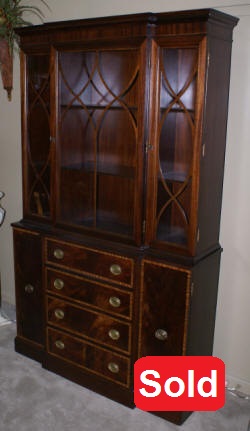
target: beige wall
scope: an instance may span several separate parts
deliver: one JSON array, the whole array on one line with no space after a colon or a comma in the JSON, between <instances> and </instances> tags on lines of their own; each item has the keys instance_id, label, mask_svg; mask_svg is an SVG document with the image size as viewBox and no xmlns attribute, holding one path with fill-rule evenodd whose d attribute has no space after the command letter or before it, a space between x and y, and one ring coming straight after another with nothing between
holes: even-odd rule
<instances>
[{"instance_id":1,"label":"beige wall","mask_svg":"<svg viewBox=\"0 0 250 431\"><path fill-rule=\"evenodd\" d=\"M250 6L240 6L243 0L213 0L209 1L187 0L111 0L71 0L47 0L52 9L45 19L50 21L148 11L161 11L213 7L240 17L240 21L234 33L228 131L226 164L221 231L221 242L224 248L222 259L215 337L214 354L225 361L230 381L240 383L243 390L250 392L250 341L249 337L250 323L250 260L249 256L250 232L249 226L250 214L249 184L250 180L250 131L249 127L250 113ZM20 108L19 73L18 58L15 63L13 101L8 103L4 90L0 89L0 127L1 132L0 145L0 189L7 193L2 202L7 210L7 216L3 226L0 230L0 266L2 285L2 301L14 304L14 288L11 223L21 218L22 211L21 196L21 163Z\"/></svg>"}]
</instances>

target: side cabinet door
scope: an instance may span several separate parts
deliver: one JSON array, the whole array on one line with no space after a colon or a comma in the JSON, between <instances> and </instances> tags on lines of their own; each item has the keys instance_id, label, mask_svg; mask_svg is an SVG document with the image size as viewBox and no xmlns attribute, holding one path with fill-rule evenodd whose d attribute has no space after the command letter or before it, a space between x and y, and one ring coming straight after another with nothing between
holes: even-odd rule
<instances>
[{"instance_id":1,"label":"side cabinet door","mask_svg":"<svg viewBox=\"0 0 250 431\"><path fill-rule=\"evenodd\" d=\"M155 81L156 88L151 90L153 97L158 101L152 111L151 122L150 148L148 152L148 184L146 226L146 242L151 245L155 244L167 248L176 247L189 250L192 255L196 246L197 232L197 222L196 218L198 198L197 180L199 175L200 131L203 111L202 102L204 98L205 61L206 61L204 41L199 37L174 40L171 38L161 39L154 48L154 56L152 62L156 67L158 75Z\"/></svg>"},{"instance_id":2,"label":"side cabinet door","mask_svg":"<svg viewBox=\"0 0 250 431\"><path fill-rule=\"evenodd\" d=\"M23 341L34 342L41 345L44 343L43 326L43 313L42 276L42 250L40 234L14 229L14 246L15 268L16 292L17 326L17 338L27 339Z\"/></svg>"},{"instance_id":3,"label":"side cabinet door","mask_svg":"<svg viewBox=\"0 0 250 431\"><path fill-rule=\"evenodd\" d=\"M190 291L190 281L191 273L187 270L152 261L144 261L142 265L142 284L141 299L139 349L139 357L150 355L154 356L169 355L180 355L185 354L186 346Z\"/></svg>"}]
</instances>

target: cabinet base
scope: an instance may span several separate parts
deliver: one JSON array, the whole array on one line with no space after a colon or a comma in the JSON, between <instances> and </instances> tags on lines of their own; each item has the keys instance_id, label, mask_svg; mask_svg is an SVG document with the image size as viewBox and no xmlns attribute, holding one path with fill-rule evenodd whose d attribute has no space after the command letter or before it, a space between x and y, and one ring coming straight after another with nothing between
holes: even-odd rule
<instances>
[{"instance_id":1,"label":"cabinet base","mask_svg":"<svg viewBox=\"0 0 250 431\"><path fill-rule=\"evenodd\" d=\"M151 413L177 425L180 425L193 413L191 412L170 411L161 411L159 412L151 412Z\"/></svg>"},{"instance_id":2,"label":"cabinet base","mask_svg":"<svg viewBox=\"0 0 250 431\"><path fill-rule=\"evenodd\" d=\"M25 339L18 336L15 339L15 350L16 352L42 363L44 356L44 348L43 346L26 339Z\"/></svg>"}]
</instances>

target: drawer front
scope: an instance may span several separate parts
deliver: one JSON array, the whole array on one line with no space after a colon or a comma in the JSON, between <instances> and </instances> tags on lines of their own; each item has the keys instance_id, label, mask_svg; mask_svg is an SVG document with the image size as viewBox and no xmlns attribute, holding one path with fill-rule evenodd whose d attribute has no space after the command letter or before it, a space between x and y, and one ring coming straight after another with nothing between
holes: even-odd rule
<instances>
[{"instance_id":1,"label":"drawer front","mask_svg":"<svg viewBox=\"0 0 250 431\"><path fill-rule=\"evenodd\" d=\"M62 297L89 305L101 310L111 313L115 315L131 319L132 311L132 294L127 292L104 285L100 283L91 281L77 276L72 276L64 272L50 269L46 269L47 290L51 293L58 295Z\"/></svg>"},{"instance_id":2,"label":"drawer front","mask_svg":"<svg viewBox=\"0 0 250 431\"><path fill-rule=\"evenodd\" d=\"M131 328L129 324L124 323L98 312L90 311L70 304L65 301L48 297L48 321L50 324L96 341L97 342L106 345L111 346L116 349L128 353L130 352L131 336Z\"/></svg>"},{"instance_id":3,"label":"drawer front","mask_svg":"<svg viewBox=\"0 0 250 431\"><path fill-rule=\"evenodd\" d=\"M47 262L54 265L76 271L99 278L113 281L128 287L131 287L133 283L133 260L129 258L118 255L100 251L73 244L60 241L51 240L47 240L47 245L46 250L47 256Z\"/></svg>"},{"instance_id":4,"label":"drawer front","mask_svg":"<svg viewBox=\"0 0 250 431\"><path fill-rule=\"evenodd\" d=\"M48 328L47 337L47 345L49 353L62 359L62 358L80 367L88 370L105 378L125 386L129 386L130 366L130 362L127 358L115 353L106 350L102 348L98 348L90 343L83 341L71 336L55 330Z\"/></svg>"}]
</instances>

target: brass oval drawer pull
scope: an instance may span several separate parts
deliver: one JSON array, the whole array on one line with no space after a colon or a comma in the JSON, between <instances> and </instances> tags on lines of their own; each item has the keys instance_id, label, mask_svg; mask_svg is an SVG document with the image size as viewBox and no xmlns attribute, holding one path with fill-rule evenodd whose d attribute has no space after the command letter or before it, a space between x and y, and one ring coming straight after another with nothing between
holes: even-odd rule
<instances>
[{"instance_id":1,"label":"brass oval drawer pull","mask_svg":"<svg viewBox=\"0 0 250 431\"><path fill-rule=\"evenodd\" d=\"M116 264L112 264L110 267L110 271L113 275L117 276L121 274L122 270L120 265Z\"/></svg>"},{"instance_id":2,"label":"brass oval drawer pull","mask_svg":"<svg viewBox=\"0 0 250 431\"><path fill-rule=\"evenodd\" d=\"M31 284L27 284L24 289L26 293L31 294L33 293L35 289Z\"/></svg>"},{"instance_id":3,"label":"brass oval drawer pull","mask_svg":"<svg viewBox=\"0 0 250 431\"><path fill-rule=\"evenodd\" d=\"M56 340L55 345L58 349L63 350L65 348L65 344L60 340Z\"/></svg>"},{"instance_id":4,"label":"brass oval drawer pull","mask_svg":"<svg viewBox=\"0 0 250 431\"><path fill-rule=\"evenodd\" d=\"M111 372L116 374L117 373L119 372L119 365L113 362L110 362L108 365L109 372L110 370Z\"/></svg>"},{"instance_id":5,"label":"brass oval drawer pull","mask_svg":"<svg viewBox=\"0 0 250 431\"><path fill-rule=\"evenodd\" d=\"M168 337L168 334L166 330L162 329L160 329L160 328L156 330L155 333L155 338L161 341L165 341Z\"/></svg>"},{"instance_id":6,"label":"brass oval drawer pull","mask_svg":"<svg viewBox=\"0 0 250 431\"><path fill-rule=\"evenodd\" d=\"M120 337L120 333L119 331L115 329L110 329L112 330L109 330L108 334L111 339L114 340L118 340Z\"/></svg>"},{"instance_id":7,"label":"brass oval drawer pull","mask_svg":"<svg viewBox=\"0 0 250 431\"><path fill-rule=\"evenodd\" d=\"M59 260L63 259L64 255L64 254L63 250L59 249L55 249L53 253L55 258Z\"/></svg>"},{"instance_id":8,"label":"brass oval drawer pull","mask_svg":"<svg viewBox=\"0 0 250 431\"><path fill-rule=\"evenodd\" d=\"M109 299L109 304L113 307L117 308L120 307L121 303L121 302L120 298L113 296L112 295Z\"/></svg>"},{"instance_id":9,"label":"brass oval drawer pull","mask_svg":"<svg viewBox=\"0 0 250 431\"><path fill-rule=\"evenodd\" d=\"M64 286L64 281L60 279L55 279L54 281L54 285L55 289L60 290L62 290Z\"/></svg>"},{"instance_id":10,"label":"brass oval drawer pull","mask_svg":"<svg viewBox=\"0 0 250 431\"><path fill-rule=\"evenodd\" d=\"M56 309L54 313L56 317L56 318L61 319L63 319L65 315L63 310L59 309Z\"/></svg>"}]
</instances>

